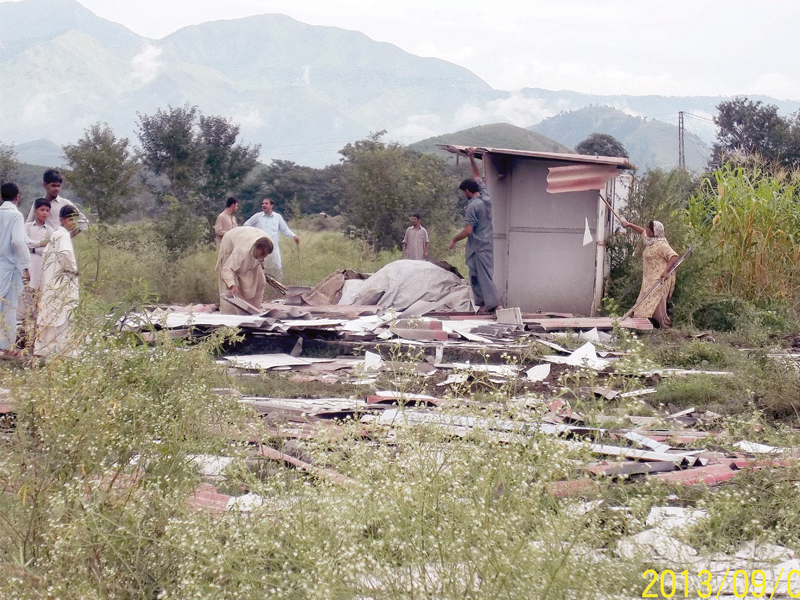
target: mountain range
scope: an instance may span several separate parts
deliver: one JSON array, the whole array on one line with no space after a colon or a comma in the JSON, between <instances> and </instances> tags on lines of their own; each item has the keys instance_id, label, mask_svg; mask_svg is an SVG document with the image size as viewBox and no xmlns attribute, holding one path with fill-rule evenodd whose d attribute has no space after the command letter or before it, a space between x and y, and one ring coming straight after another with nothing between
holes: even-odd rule
<instances>
[{"instance_id":1,"label":"mountain range","mask_svg":"<svg viewBox=\"0 0 800 600\"><path fill-rule=\"evenodd\" d=\"M624 145L632 162L644 170L656 167L669 168L677 166L678 150L678 127L658 120L632 116L611 107L594 105L574 111L566 112L547 118L528 129L550 138L556 139L573 148L592 133L610 134ZM686 168L691 171L697 171L704 168L710 155L710 148L697 134L684 130L684 151Z\"/></svg>"},{"instance_id":2,"label":"mountain range","mask_svg":"<svg viewBox=\"0 0 800 600\"><path fill-rule=\"evenodd\" d=\"M599 96L529 88L512 92L495 89L463 67L439 59L414 56L391 44L376 42L359 32L304 24L283 15L270 14L185 27L160 40L147 39L118 24L99 18L74 0L27 0L0 3L0 79L6 83L6 93L0 95L0 141L23 150L29 141L36 150L31 156L47 157L54 145L74 142L95 122L108 122L118 136L135 140L138 115L188 103L205 113L229 117L240 125L242 142L261 145L261 159L280 158L315 167L338 161L337 149L378 130L387 130L386 139L407 143L481 125L503 122L524 128L536 124L535 130L571 148L575 143L565 130L581 128L558 126L560 113L575 111L593 104L610 106L629 115L674 126L679 109L696 116L689 131L708 144L715 134L709 120L720 97ZM800 103L764 99L788 113L800 109ZM658 164L662 154L642 151ZM640 128L643 140L655 125Z\"/></svg>"}]
</instances>

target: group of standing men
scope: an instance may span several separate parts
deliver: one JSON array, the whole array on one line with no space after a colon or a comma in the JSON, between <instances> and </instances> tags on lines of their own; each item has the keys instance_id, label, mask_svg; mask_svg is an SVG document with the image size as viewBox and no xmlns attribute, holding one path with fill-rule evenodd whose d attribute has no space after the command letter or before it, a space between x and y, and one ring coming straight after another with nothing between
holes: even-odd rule
<instances>
[{"instance_id":1,"label":"group of standing men","mask_svg":"<svg viewBox=\"0 0 800 600\"><path fill-rule=\"evenodd\" d=\"M235 216L239 203L234 196L226 200L226 209L216 218L215 235L219 252L216 270L218 277L221 313L242 314L243 310L225 299L237 296L256 308L260 307L265 286L264 270L281 280L282 269L279 245L279 234L292 238L299 245L299 237L289 229L281 215L274 212L274 202L266 197L262 203L262 212L256 213L239 228ZM501 307L500 298L493 280L493 229L490 197L475 159L474 147L467 150L473 177L462 182L460 188L469 201L465 213L465 226L450 242L447 248L452 249L459 240L466 239L466 262L478 312L489 313ZM411 226L406 230L402 245L404 259L423 260L428 258L429 240L427 230L421 226L419 213L413 213Z\"/></svg>"},{"instance_id":2,"label":"group of standing men","mask_svg":"<svg viewBox=\"0 0 800 600\"><path fill-rule=\"evenodd\" d=\"M4 183L0 189L2 200L0 207L0 353L4 357L18 358L17 335L17 309L22 309L25 347L39 357L57 351L64 350L69 338L71 314L78 302L78 271L71 238L89 225L85 216L68 200L59 195L63 180L58 170L47 170L42 178L45 196L36 200L30 210L26 224L18 209L19 189L15 183Z\"/></svg>"}]
</instances>

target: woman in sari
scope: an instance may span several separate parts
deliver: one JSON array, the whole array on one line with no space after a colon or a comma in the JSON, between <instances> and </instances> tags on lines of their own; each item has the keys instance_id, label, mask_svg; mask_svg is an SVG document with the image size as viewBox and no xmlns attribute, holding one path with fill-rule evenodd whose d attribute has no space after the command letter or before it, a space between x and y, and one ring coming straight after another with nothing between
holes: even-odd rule
<instances>
[{"instance_id":1,"label":"woman in sari","mask_svg":"<svg viewBox=\"0 0 800 600\"><path fill-rule=\"evenodd\" d=\"M643 255L643 280L639 295L636 302L637 306L633 314L634 317L654 319L662 329L670 326L671 320L667 312L667 304L673 292L675 285L675 274L667 274L678 259L678 255L671 247L665 237L663 224L658 221L652 221L644 228L626 221L620 222L624 228L629 228L641 235L644 246ZM664 282L646 298L644 297L660 279Z\"/></svg>"}]
</instances>

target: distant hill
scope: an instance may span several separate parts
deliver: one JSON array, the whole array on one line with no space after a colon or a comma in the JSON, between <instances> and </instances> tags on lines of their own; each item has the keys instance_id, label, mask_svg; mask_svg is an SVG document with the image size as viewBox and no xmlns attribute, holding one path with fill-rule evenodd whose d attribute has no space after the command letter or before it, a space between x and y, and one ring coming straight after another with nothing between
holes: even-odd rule
<instances>
[{"instance_id":1,"label":"distant hill","mask_svg":"<svg viewBox=\"0 0 800 600\"><path fill-rule=\"evenodd\" d=\"M595 95L530 88L514 91L495 90L467 69L443 60L416 56L390 44L376 42L360 32L305 24L283 15L270 14L185 27L158 41L142 37L122 26L97 16L74 0L23 0L0 3L0 78L13 93L0 94L0 142L20 147L31 140L47 139L58 145L77 142L88 126L106 121L119 137L128 137L136 144L137 114L151 114L161 107L195 105L205 114L228 117L241 126L241 142L261 145L261 160L279 158L318 168L339 161L338 149L376 131L387 130L386 138L406 143L492 123L510 123L521 127L592 105L604 105L647 120L638 133L623 141L638 164L667 166L678 151L668 149L677 135L651 121L656 119L675 126L678 110L687 113L687 163L694 168L694 133L710 145L717 133L710 120L723 97L680 97ZM563 118L547 122L554 130L535 130L570 147L603 124L591 119L591 127L555 127ZM753 96L757 100L777 105L784 116L800 109L800 102ZM498 141L496 145L521 145L523 141ZM48 159L47 152L24 160Z\"/></svg>"},{"instance_id":2,"label":"distant hill","mask_svg":"<svg viewBox=\"0 0 800 600\"><path fill-rule=\"evenodd\" d=\"M370 132L385 129L404 137L422 118L442 123L440 131L452 130L449 123L465 102L480 106L502 95L466 69L439 59L417 57L389 44L376 42L359 32L304 24L283 15L265 15L209 23L183 28L161 40L150 40L92 14L73 0L27 0L0 4L0 80L14 82L14 93L0 95L0 141L17 145L43 137L60 144L77 141L87 126L99 121L109 123L119 137L135 138L137 113L150 114L169 105L196 104L203 113L229 117L241 125L241 140L262 145L262 159L280 158L320 167L338 160L337 151L347 143L366 137Z\"/></svg>"},{"instance_id":3,"label":"distant hill","mask_svg":"<svg viewBox=\"0 0 800 600\"><path fill-rule=\"evenodd\" d=\"M678 130L677 126L655 120L631 116L619 110L606 106L590 106L578 110L562 113L544 120L529 129L574 147L592 133L602 133L612 135L623 144L629 153L631 161L643 170L657 167L669 170L677 166L678 158ZM685 131L684 140L684 147L687 170L702 170L706 165L710 152L705 142L693 133Z\"/></svg>"},{"instance_id":4,"label":"distant hill","mask_svg":"<svg viewBox=\"0 0 800 600\"><path fill-rule=\"evenodd\" d=\"M32 165L41 165L50 168L59 168L63 167L65 158L61 147L48 139L39 139L14 146L18 161Z\"/></svg>"},{"instance_id":5,"label":"distant hill","mask_svg":"<svg viewBox=\"0 0 800 600\"><path fill-rule=\"evenodd\" d=\"M440 144L475 146L502 148L531 151L572 153L570 148L544 135L519 127L505 123L498 123L489 125L483 125L451 133L425 139L410 145L411 149L427 153L439 153L444 157L453 157L450 153L438 150L435 145Z\"/></svg>"}]
</instances>

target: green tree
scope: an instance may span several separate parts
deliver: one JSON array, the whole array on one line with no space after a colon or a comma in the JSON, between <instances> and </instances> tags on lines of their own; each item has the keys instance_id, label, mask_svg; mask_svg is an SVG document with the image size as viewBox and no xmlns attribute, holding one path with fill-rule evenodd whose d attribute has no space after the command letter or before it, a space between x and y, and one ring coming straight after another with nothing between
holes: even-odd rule
<instances>
[{"instance_id":1,"label":"green tree","mask_svg":"<svg viewBox=\"0 0 800 600\"><path fill-rule=\"evenodd\" d=\"M719 166L732 156L752 157L756 154L769 161L782 162L787 154L787 142L791 137L792 123L778 114L777 106L749 100L745 97L737 97L731 100L721 102L717 107L718 113L713 119L719 130L717 139L712 148L712 165Z\"/></svg>"},{"instance_id":2,"label":"green tree","mask_svg":"<svg viewBox=\"0 0 800 600\"><path fill-rule=\"evenodd\" d=\"M143 115L138 113L138 136L141 145L138 154L143 166L156 175L167 177L167 190L155 190L160 193L166 191L174 197L181 197L190 191L193 183L193 176L197 171L201 159L194 129L198 108L187 105L175 108L169 106L167 110L158 109L154 115ZM152 182L151 187L158 188Z\"/></svg>"},{"instance_id":3,"label":"green tree","mask_svg":"<svg viewBox=\"0 0 800 600\"><path fill-rule=\"evenodd\" d=\"M610 134L596 133L592 133L575 147L575 152L579 154L628 158L629 155L623 144Z\"/></svg>"},{"instance_id":4,"label":"green tree","mask_svg":"<svg viewBox=\"0 0 800 600\"><path fill-rule=\"evenodd\" d=\"M19 177L18 162L14 146L0 143L0 183L14 182L18 180Z\"/></svg>"},{"instance_id":5,"label":"green tree","mask_svg":"<svg viewBox=\"0 0 800 600\"><path fill-rule=\"evenodd\" d=\"M380 140L384 132L380 132L365 139L346 146L340 152L343 156L343 180L345 195L342 208L354 233L365 240L378 250L399 247L412 212L420 212L427 229L443 232L442 238L446 237L455 223L457 200L457 181L445 175L443 161L435 156L419 154L395 143L385 143Z\"/></svg>"},{"instance_id":6,"label":"green tree","mask_svg":"<svg viewBox=\"0 0 800 600\"><path fill-rule=\"evenodd\" d=\"M211 222L220 211L221 201L223 197L239 189L248 175L257 165L261 145L249 146L235 143L241 128L230 120L217 116L206 116L200 115L196 140L197 154L201 159L197 166L195 192L197 193L200 212Z\"/></svg>"},{"instance_id":7,"label":"green tree","mask_svg":"<svg viewBox=\"0 0 800 600\"><path fill-rule=\"evenodd\" d=\"M193 211L207 221L207 236L211 235L210 225L223 205L224 196L237 193L257 163L260 145L250 146L236 142L241 128L230 120L219 116L203 116L196 106L186 105L182 107L169 107L150 115L138 114L139 156L143 165L155 178L148 178L148 185L155 196L162 200L167 195L181 202L188 202L191 194Z\"/></svg>"},{"instance_id":8,"label":"green tree","mask_svg":"<svg viewBox=\"0 0 800 600\"><path fill-rule=\"evenodd\" d=\"M117 139L109 124L96 123L85 130L84 135L77 143L62 146L70 173L70 181L76 192L102 223L114 223L131 209L129 199L137 191L133 181L140 167L129 149L129 140L125 138Z\"/></svg>"}]
</instances>

